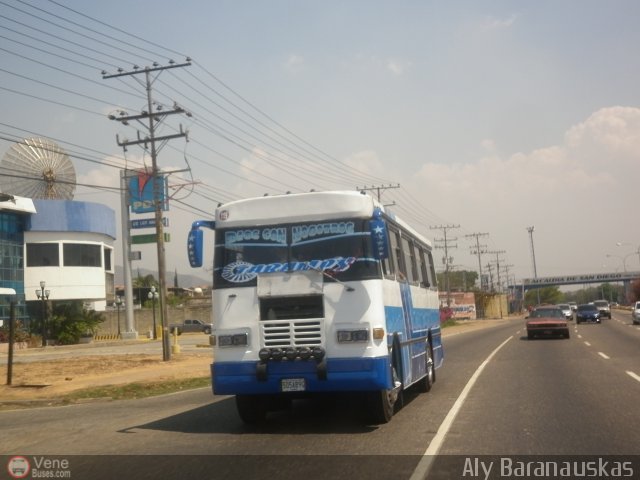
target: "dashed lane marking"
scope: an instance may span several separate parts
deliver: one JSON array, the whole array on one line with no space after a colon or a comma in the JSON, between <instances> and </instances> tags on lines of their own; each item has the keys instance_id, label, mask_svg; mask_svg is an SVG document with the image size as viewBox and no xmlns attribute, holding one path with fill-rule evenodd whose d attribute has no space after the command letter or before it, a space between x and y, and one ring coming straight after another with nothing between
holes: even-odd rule
<instances>
[{"instance_id":1,"label":"dashed lane marking","mask_svg":"<svg viewBox=\"0 0 640 480\"><path fill-rule=\"evenodd\" d=\"M640 382L640 376L631 371L626 371L627 374L639 382Z\"/></svg>"}]
</instances>

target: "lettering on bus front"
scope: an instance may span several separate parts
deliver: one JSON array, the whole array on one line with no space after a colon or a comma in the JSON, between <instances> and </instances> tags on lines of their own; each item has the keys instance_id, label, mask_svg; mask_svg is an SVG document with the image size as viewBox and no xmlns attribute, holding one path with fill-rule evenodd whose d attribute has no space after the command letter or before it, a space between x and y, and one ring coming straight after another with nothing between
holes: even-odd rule
<instances>
[{"instance_id":1,"label":"lettering on bus front","mask_svg":"<svg viewBox=\"0 0 640 480\"><path fill-rule=\"evenodd\" d=\"M370 230L366 220L345 220L320 223L316 222L293 224L285 226L264 226L257 228L239 228L220 231L223 242L216 245L214 279L214 288L243 284L247 286L252 285L258 274L312 270L322 271L341 281L366 278L379 278L379 262L374 256Z\"/></svg>"}]
</instances>

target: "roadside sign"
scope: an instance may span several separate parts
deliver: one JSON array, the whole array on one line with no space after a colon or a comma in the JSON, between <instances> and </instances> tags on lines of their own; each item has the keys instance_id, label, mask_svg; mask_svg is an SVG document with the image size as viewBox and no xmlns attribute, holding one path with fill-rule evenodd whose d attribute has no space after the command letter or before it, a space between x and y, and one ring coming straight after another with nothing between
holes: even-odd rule
<instances>
[{"instance_id":1,"label":"roadside sign","mask_svg":"<svg viewBox=\"0 0 640 480\"><path fill-rule=\"evenodd\" d=\"M129 252L129 260L132 261L141 260L141 251L133 251Z\"/></svg>"},{"instance_id":2,"label":"roadside sign","mask_svg":"<svg viewBox=\"0 0 640 480\"><path fill-rule=\"evenodd\" d=\"M156 225L155 218L145 218L143 219L131 220L130 224L132 229L155 228ZM169 222L167 217L162 218L162 223L164 227L169 227Z\"/></svg>"},{"instance_id":3,"label":"roadside sign","mask_svg":"<svg viewBox=\"0 0 640 480\"><path fill-rule=\"evenodd\" d=\"M131 244L139 244L156 243L156 234L145 234L141 235L131 235ZM170 233L164 233L164 242L170 242Z\"/></svg>"}]
</instances>

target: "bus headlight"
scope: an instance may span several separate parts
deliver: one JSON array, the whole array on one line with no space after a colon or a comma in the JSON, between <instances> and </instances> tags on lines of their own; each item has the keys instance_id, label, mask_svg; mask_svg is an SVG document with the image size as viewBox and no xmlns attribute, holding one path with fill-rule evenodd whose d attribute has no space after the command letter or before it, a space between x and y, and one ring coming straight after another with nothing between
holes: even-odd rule
<instances>
[{"instance_id":1,"label":"bus headlight","mask_svg":"<svg viewBox=\"0 0 640 480\"><path fill-rule=\"evenodd\" d=\"M227 347L244 346L248 345L248 333L235 333L237 334L222 335L218 335L216 340L218 346L222 348Z\"/></svg>"},{"instance_id":2,"label":"bus headlight","mask_svg":"<svg viewBox=\"0 0 640 480\"><path fill-rule=\"evenodd\" d=\"M367 342L369 339L369 331L366 329L360 329L356 330L337 330L337 342L341 343Z\"/></svg>"}]
</instances>

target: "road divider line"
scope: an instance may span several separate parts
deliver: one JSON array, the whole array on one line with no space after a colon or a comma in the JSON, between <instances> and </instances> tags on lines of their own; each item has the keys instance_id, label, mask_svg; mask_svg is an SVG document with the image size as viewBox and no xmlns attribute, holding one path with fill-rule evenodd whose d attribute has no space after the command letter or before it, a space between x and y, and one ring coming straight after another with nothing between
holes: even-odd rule
<instances>
[{"instance_id":1,"label":"road divider line","mask_svg":"<svg viewBox=\"0 0 640 480\"><path fill-rule=\"evenodd\" d=\"M423 480L427 477L429 470L436 455L437 455L452 424L467 398L471 389L488 363L506 343L512 339L513 335L505 340L495 349L491 353L476 370L463 389L441 424L409 480Z\"/></svg>"},{"instance_id":2,"label":"road divider line","mask_svg":"<svg viewBox=\"0 0 640 480\"><path fill-rule=\"evenodd\" d=\"M640 382L640 376L631 371L626 371L627 374L636 380Z\"/></svg>"},{"instance_id":3,"label":"road divider line","mask_svg":"<svg viewBox=\"0 0 640 480\"><path fill-rule=\"evenodd\" d=\"M591 346L592 345L588 342L586 341L583 343L587 346Z\"/></svg>"},{"instance_id":4,"label":"road divider line","mask_svg":"<svg viewBox=\"0 0 640 480\"><path fill-rule=\"evenodd\" d=\"M602 352L598 352L598 356L599 355L603 358L608 360L609 359L611 358Z\"/></svg>"}]
</instances>

